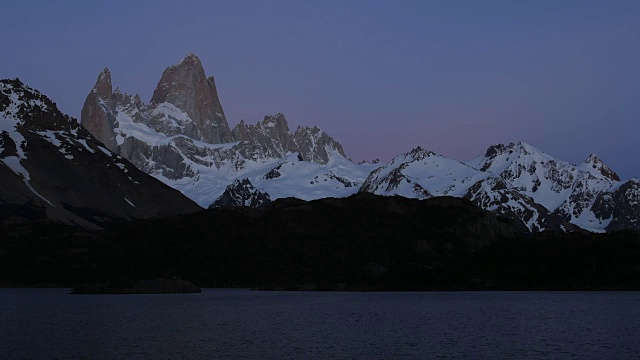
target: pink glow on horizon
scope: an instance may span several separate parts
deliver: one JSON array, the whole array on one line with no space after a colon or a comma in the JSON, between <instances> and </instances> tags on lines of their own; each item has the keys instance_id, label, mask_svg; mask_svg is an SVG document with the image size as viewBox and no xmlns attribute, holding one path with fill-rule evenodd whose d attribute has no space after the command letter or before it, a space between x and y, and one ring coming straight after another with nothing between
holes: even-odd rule
<instances>
[{"instance_id":1,"label":"pink glow on horizon","mask_svg":"<svg viewBox=\"0 0 640 360\"><path fill-rule=\"evenodd\" d=\"M0 12L7 15L0 32L6 40L0 60L0 78L18 78L52 98L65 113L78 118L86 95L105 66L112 71L113 84L125 92L138 93L148 102L163 70L191 52L199 56L208 75L214 74L223 106L231 127L242 119L253 124L268 114L284 112L293 131L297 125L318 126L342 143L352 160L389 159L418 145L463 162L481 154L492 144L525 141L560 159L578 164L593 151L625 179L640 176L639 135L640 51L640 2L622 0L613 5L600 1L479 2L475 1L448 2L353 0L317 3L297 1L254 2L197 0L181 3L114 0L108 3L63 3L0 2Z\"/></svg>"}]
</instances>

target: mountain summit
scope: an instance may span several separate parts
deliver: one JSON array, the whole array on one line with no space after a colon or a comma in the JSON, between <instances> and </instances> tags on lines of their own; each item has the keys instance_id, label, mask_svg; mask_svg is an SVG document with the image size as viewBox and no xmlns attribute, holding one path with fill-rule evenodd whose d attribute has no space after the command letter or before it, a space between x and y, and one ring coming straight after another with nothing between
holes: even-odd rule
<instances>
[{"instance_id":1,"label":"mountain summit","mask_svg":"<svg viewBox=\"0 0 640 360\"><path fill-rule=\"evenodd\" d=\"M82 112L82 124L109 149L129 160L140 169L179 190L203 206L207 206L220 196L234 179L260 168L266 173L282 159L294 153L303 160L315 164L328 165L334 157L346 158L341 145L330 136L317 127L300 127L292 134L283 113L267 116L255 125L246 125L243 120L231 131L221 105L213 77L207 78L200 59L195 54L188 54L184 59L164 71L149 104L144 104L139 97L112 90L110 71L105 69L98 77L96 84L87 96Z\"/></svg>"},{"instance_id":2,"label":"mountain summit","mask_svg":"<svg viewBox=\"0 0 640 360\"><path fill-rule=\"evenodd\" d=\"M112 98L112 89L111 74L108 68L105 68L99 75L93 88L87 97L81 113L82 120L82 125L95 137L104 144L110 150L114 152L117 148L114 129L115 119L113 112L114 104Z\"/></svg>"},{"instance_id":3,"label":"mountain summit","mask_svg":"<svg viewBox=\"0 0 640 360\"><path fill-rule=\"evenodd\" d=\"M150 121L154 127L167 135L183 134L193 139L213 144L233 142L232 135L218 96L213 76L207 78L200 60L196 55L190 53L181 61L177 64L166 68L153 94L151 101L151 109L152 115ZM179 112L186 113L187 117L174 115L176 108Z\"/></svg>"},{"instance_id":4,"label":"mountain summit","mask_svg":"<svg viewBox=\"0 0 640 360\"><path fill-rule=\"evenodd\" d=\"M583 163L583 167L589 167L596 170L598 174L615 181L621 181L620 177L611 169L600 159L594 154L590 154L587 158Z\"/></svg>"}]
</instances>

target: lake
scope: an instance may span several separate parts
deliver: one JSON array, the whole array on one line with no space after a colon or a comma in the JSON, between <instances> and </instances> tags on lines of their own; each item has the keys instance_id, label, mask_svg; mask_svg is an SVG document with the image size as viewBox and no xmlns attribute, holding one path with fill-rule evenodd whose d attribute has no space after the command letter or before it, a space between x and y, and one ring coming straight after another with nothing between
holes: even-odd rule
<instances>
[{"instance_id":1,"label":"lake","mask_svg":"<svg viewBox=\"0 0 640 360\"><path fill-rule=\"evenodd\" d=\"M640 292L407 292L371 293L339 292L273 292L238 289L204 289L202 294L144 295L68 295L68 289L0 289L0 359L347 359L382 359L481 358L492 359L551 358L640 359Z\"/></svg>"}]
</instances>

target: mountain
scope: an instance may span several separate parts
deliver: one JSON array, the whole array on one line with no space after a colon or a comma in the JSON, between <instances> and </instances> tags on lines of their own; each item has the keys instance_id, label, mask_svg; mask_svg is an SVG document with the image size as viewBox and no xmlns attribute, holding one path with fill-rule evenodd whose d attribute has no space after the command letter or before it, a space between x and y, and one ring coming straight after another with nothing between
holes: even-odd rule
<instances>
[{"instance_id":1,"label":"mountain","mask_svg":"<svg viewBox=\"0 0 640 360\"><path fill-rule=\"evenodd\" d=\"M617 174L592 153L580 166L556 159L530 144L519 142L520 143L500 144L489 147L485 154L466 163L470 166L481 171L493 174L512 185L518 192L531 198L537 203L571 223L592 231L607 231L625 228L640 229L638 222L640 215L640 189L638 180L621 181Z\"/></svg>"},{"instance_id":2,"label":"mountain","mask_svg":"<svg viewBox=\"0 0 640 360\"><path fill-rule=\"evenodd\" d=\"M53 102L43 94L25 85L18 79L0 81L0 178L3 185L0 191L0 222L49 219L89 228L99 228L127 220L180 214L200 210L198 206L186 197L139 170L125 159L109 150L74 119L61 113ZM105 89L98 87L97 94Z\"/></svg>"},{"instance_id":3,"label":"mountain","mask_svg":"<svg viewBox=\"0 0 640 360\"><path fill-rule=\"evenodd\" d=\"M515 220L517 224L534 232L550 230L572 231L579 228L597 232L613 231L627 229L640 230L640 181L636 179L621 181L618 175L593 153L581 165L574 165L551 156L530 144L521 142L490 146L484 155L465 163L449 159L418 147L407 153L399 155L371 172L358 191L384 195L395 195L423 199L440 196L464 197L480 207Z\"/></svg>"},{"instance_id":4,"label":"mountain","mask_svg":"<svg viewBox=\"0 0 640 360\"><path fill-rule=\"evenodd\" d=\"M224 192L227 186L236 179L243 178L264 170L264 175L281 159L293 153L304 161L327 166L335 156L346 159L342 146L330 136L316 127L299 127L292 133L283 114L266 117L255 125L246 125L243 120L231 131L219 100L213 77L207 78L198 56L189 53L183 60L165 70L149 104L144 104L138 95L129 95L112 88L110 71L106 69L99 75L95 85L86 98L81 117L82 124L111 150L132 162L136 167L179 190L202 206L208 206Z\"/></svg>"},{"instance_id":5,"label":"mountain","mask_svg":"<svg viewBox=\"0 0 640 360\"><path fill-rule=\"evenodd\" d=\"M153 94L149 108L151 127L167 135L184 134L190 138L208 143L225 143L233 141L232 136L219 99L213 77L207 78L200 60L193 54L189 54L177 64L169 67L163 72L162 77Z\"/></svg>"},{"instance_id":6,"label":"mountain","mask_svg":"<svg viewBox=\"0 0 640 360\"><path fill-rule=\"evenodd\" d=\"M451 196L464 198L469 200L477 206L512 219L522 229L534 232L553 229L558 230L568 230L574 227L551 214L546 209L529 197L517 191L510 183L491 173L480 171L459 161L449 159L418 147L409 152L395 157L387 164L373 171L366 179L359 191L382 195L400 195L406 197L422 199L443 196Z\"/></svg>"},{"instance_id":7,"label":"mountain","mask_svg":"<svg viewBox=\"0 0 640 360\"><path fill-rule=\"evenodd\" d=\"M484 155L465 163L418 148L394 158L388 163L354 163L346 155L340 143L317 127L299 127L292 133L283 114L270 115L253 125L242 121L230 129L221 104L213 77L207 77L198 57L190 53L182 61L165 69L149 104L145 104L138 95L125 94L112 87L110 71L106 69L100 74L82 109L82 124L109 149L127 159L139 169L183 193L203 207L262 204L255 196L272 200L289 197L311 200L329 197L347 197L359 192L423 199L441 196L453 196L467 199L478 206L515 220L517 226L535 232L549 230L573 231L578 227L598 232L622 229L640 229L640 180L621 181L617 174L595 155L590 155L583 164L575 165L557 159L526 143L497 144L489 147Z\"/></svg>"}]
</instances>

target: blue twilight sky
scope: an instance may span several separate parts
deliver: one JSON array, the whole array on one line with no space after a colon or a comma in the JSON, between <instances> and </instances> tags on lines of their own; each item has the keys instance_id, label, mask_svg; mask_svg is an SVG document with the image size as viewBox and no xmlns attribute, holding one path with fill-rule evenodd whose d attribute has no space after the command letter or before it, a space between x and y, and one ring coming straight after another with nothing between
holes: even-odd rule
<instances>
[{"instance_id":1,"label":"blue twilight sky","mask_svg":"<svg viewBox=\"0 0 640 360\"><path fill-rule=\"evenodd\" d=\"M200 57L208 75L214 75L225 112L232 128L241 119L254 124L268 114L284 112L293 131L297 125L317 125L337 139L354 160L381 158L387 160L418 145L454 159L467 160L483 153L491 143L526 141L561 159L579 164L593 151L624 178L640 177L640 70L640 1L537 0L519 1L397 1L301 1L185 1L28 1L0 2L2 49L0 56L0 78L17 77L51 97L64 112L78 118L85 98L103 67L110 67L115 85L125 92L138 93L148 103L165 67L176 63L191 51Z\"/></svg>"}]
</instances>

